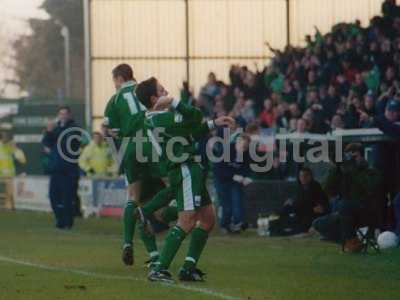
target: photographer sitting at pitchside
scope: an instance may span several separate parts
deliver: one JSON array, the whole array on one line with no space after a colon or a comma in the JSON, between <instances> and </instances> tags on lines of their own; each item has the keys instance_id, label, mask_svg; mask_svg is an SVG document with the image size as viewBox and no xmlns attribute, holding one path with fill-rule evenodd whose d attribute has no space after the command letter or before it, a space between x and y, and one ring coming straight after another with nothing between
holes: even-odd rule
<instances>
[{"instance_id":1,"label":"photographer sitting at pitchside","mask_svg":"<svg viewBox=\"0 0 400 300\"><path fill-rule=\"evenodd\" d=\"M344 251L351 253L361 251L362 245L357 236L357 228L364 226L373 226L380 227L382 214L379 208L383 197L381 185L381 177L377 171L369 167L363 156L363 149L361 144L351 143L345 149L343 163L337 164L331 169L325 184L325 190L332 201L331 205L332 211L329 215L316 219L313 223L313 228L321 234L326 239L344 243Z\"/></svg>"}]
</instances>

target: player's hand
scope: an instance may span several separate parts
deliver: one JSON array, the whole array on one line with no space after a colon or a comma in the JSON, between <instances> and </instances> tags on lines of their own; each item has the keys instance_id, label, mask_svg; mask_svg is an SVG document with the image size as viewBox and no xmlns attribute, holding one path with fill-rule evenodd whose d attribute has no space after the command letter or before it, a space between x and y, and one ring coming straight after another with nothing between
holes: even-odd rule
<instances>
[{"instance_id":1,"label":"player's hand","mask_svg":"<svg viewBox=\"0 0 400 300\"><path fill-rule=\"evenodd\" d=\"M161 96L157 101L154 106L154 110L164 110L169 108L173 100L173 98L168 96Z\"/></svg>"},{"instance_id":2,"label":"player's hand","mask_svg":"<svg viewBox=\"0 0 400 300\"><path fill-rule=\"evenodd\" d=\"M56 122L54 121L50 121L47 123L46 130L46 131L51 132L55 129L56 125Z\"/></svg>"},{"instance_id":3,"label":"player's hand","mask_svg":"<svg viewBox=\"0 0 400 300\"><path fill-rule=\"evenodd\" d=\"M51 149L48 147L44 147L43 149L44 153L49 154L51 153Z\"/></svg>"},{"instance_id":4,"label":"player's hand","mask_svg":"<svg viewBox=\"0 0 400 300\"><path fill-rule=\"evenodd\" d=\"M313 104L312 107L313 110L322 110L322 106L318 104Z\"/></svg>"},{"instance_id":5,"label":"player's hand","mask_svg":"<svg viewBox=\"0 0 400 300\"><path fill-rule=\"evenodd\" d=\"M321 205L317 205L317 206L313 208L314 213L320 214L324 213L324 209Z\"/></svg>"},{"instance_id":6,"label":"player's hand","mask_svg":"<svg viewBox=\"0 0 400 300\"><path fill-rule=\"evenodd\" d=\"M272 49L271 45L267 40L266 42L265 40L264 45L270 49Z\"/></svg>"},{"instance_id":7,"label":"player's hand","mask_svg":"<svg viewBox=\"0 0 400 300\"><path fill-rule=\"evenodd\" d=\"M240 175L234 175L233 178L233 180L239 183L242 183L244 179L244 177Z\"/></svg>"},{"instance_id":8,"label":"player's hand","mask_svg":"<svg viewBox=\"0 0 400 300\"><path fill-rule=\"evenodd\" d=\"M214 120L216 126L227 126L231 128L235 127L235 120L233 118L226 116L221 116Z\"/></svg>"},{"instance_id":9,"label":"player's hand","mask_svg":"<svg viewBox=\"0 0 400 300\"><path fill-rule=\"evenodd\" d=\"M246 186L253 182L253 180L251 178L247 177L245 177L242 182L243 185Z\"/></svg>"},{"instance_id":10,"label":"player's hand","mask_svg":"<svg viewBox=\"0 0 400 300\"><path fill-rule=\"evenodd\" d=\"M369 120L369 116L366 112L359 109L358 108L358 112L360 115L360 121L367 121Z\"/></svg>"},{"instance_id":11,"label":"player's hand","mask_svg":"<svg viewBox=\"0 0 400 300\"><path fill-rule=\"evenodd\" d=\"M284 206L292 206L293 204L293 200L292 199L288 199L284 202Z\"/></svg>"}]
</instances>

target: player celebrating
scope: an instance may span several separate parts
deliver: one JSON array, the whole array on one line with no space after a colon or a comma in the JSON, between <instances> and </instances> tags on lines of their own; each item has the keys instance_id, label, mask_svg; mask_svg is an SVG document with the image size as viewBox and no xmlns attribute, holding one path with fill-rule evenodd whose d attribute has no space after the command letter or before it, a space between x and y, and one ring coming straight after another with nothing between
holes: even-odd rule
<instances>
[{"instance_id":1,"label":"player celebrating","mask_svg":"<svg viewBox=\"0 0 400 300\"><path fill-rule=\"evenodd\" d=\"M168 97L164 97L165 91L155 78L151 78L138 85L136 92L143 105L149 110L146 114L145 131L152 145L151 150L144 150L146 157L151 160L153 156L153 150L157 152L161 164L165 164L171 187L176 197L179 213L177 225L171 228L165 239L165 243L155 268L150 271L148 277L150 281L173 282L172 277L168 269L177 252L186 236L191 233L191 238L188 252L183 266L179 272L179 279L183 281L202 281L205 274L196 267L207 242L208 236L214 225L215 221L214 210L205 186L202 169L200 163L196 162L194 155L196 150L191 142L192 135L207 132L217 126L233 126L234 120L228 117L221 117L213 121L202 123L203 116L200 110ZM171 147L168 142L177 137L185 138L188 143L177 143ZM161 134L163 141L157 141L155 136L157 130L162 130ZM183 162L180 158L178 163L170 157L181 158L186 157ZM175 110L171 112L164 110L171 107Z\"/></svg>"},{"instance_id":2,"label":"player celebrating","mask_svg":"<svg viewBox=\"0 0 400 300\"><path fill-rule=\"evenodd\" d=\"M136 85L133 75L132 68L126 64L121 64L114 68L112 72L114 84L117 91L108 102L106 107L104 123L107 135L116 139L119 143L123 142L123 138L135 136L138 131L143 127L144 117L146 109L138 100L135 93ZM136 160L136 147L134 143L129 142L122 160L122 164L128 184L128 200L124 210L123 218L124 236L124 241L122 255L123 262L127 265L133 265L134 261L133 250L133 241L137 219L135 212L145 194L154 187L154 181L149 174L153 168L148 168L140 165ZM158 259L158 253L154 237L146 235L143 227L140 227L141 237L153 260ZM164 206L169 202L171 198L169 189L164 189L156 195L157 202ZM146 185L142 194L142 181L146 181ZM149 169L148 173L143 171Z\"/></svg>"}]
</instances>

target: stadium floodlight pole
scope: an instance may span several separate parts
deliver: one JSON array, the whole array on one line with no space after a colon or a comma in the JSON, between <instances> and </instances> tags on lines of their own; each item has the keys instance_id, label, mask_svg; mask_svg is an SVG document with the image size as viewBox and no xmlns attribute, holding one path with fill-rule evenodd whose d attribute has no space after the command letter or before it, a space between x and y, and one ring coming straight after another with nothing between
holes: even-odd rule
<instances>
[{"instance_id":1,"label":"stadium floodlight pole","mask_svg":"<svg viewBox=\"0 0 400 300\"><path fill-rule=\"evenodd\" d=\"M286 40L287 46L290 46L291 44L291 40L290 34L291 36L290 23L291 25L290 19L291 15L290 12L290 0L286 0L286 34Z\"/></svg>"},{"instance_id":2,"label":"stadium floodlight pole","mask_svg":"<svg viewBox=\"0 0 400 300\"><path fill-rule=\"evenodd\" d=\"M92 124L92 113L91 90L91 53L90 30L91 32L90 23L90 0L84 0L83 4L84 14L84 61L85 69L84 67L85 77L85 124L87 130L91 130Z\"/></svg>"},{"instance_id":3,"label":"stadium floodlight pole","mask_svg":"<svg viewBox=\"0 0 400 300\"><path fill-rule=\"evenodd\" d=\"M64 39L64 55L65 75L65 97L70 99L71 95L71 76L70 71L71 73L70 60L70 34L69 30L67 26L63 25L60 32L62 36Z\"/></svg>"},{"instance_id":4,"label":"stadium floodlight pole","mask_svg":"<svg viewBox=\"0 0 400 300\"><path fill-rule=\"evenodd\" d=\"M64 98L70 98L71 96L71 76L70 55L70 33L69 29L64 23L57 19L56 18L55 23L61 27L60 33L64 40L64 59L65 81L65 93Z\"/></svg>"},{"instance_id":5,"label":"stadium floodlight pole","mask_svg":"<svg viewBox=\"0 0 400 300\"><path fill-rule=\"evenodd\" d=\"M189 18L190 15L189 10L189 0L185 0L185 18L186 42L186 77L188 85L189 88L190 84L190 34L189 29L190 31Z\"/></svg>"}]
</instances>

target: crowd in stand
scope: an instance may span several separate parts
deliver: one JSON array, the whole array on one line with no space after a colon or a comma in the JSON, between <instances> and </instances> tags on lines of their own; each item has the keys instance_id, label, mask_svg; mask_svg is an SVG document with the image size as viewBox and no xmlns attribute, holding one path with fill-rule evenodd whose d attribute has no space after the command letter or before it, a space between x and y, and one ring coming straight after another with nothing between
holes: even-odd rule
<instances>
[{"instance_id":1,"label":"crowd in stand","mask_svg":"<svg viewBox=\"0 0 400 300\"><path fill-rule=\"evenodd\" d=\"M323 134L339 129L348 129L377 127L385 133L400 138L400 128L393 128L394 122L398 121L400 102L400 9L393 0L386 0L382 5L382 16L373 17L368 27L363 27L358 19L353 23L341 23L334 25L331 31L323 35L316 27L315 37L306 36L306 47L287 46L283 51L275 49L266 43L274 55L269 64L260 70L256 64L256 71L251 71L247 66L233 65L229 72L229 83L219 81L214 73L209 73L207 82L201 89L196 100L185 83L180 97L184 99L190 98L208 117L227 115L234 117L239 127L243 128L245 135L250 138L264 130L271 132L290 132ZM242 174L248 167L235 161L228 163L213 164L216 191L223 211L221 227L229 231L238 231L243 221L242 204L243 187L249 183L248 176ZM392 162L397 150L392 149L387 154L388 145L382 144L375 149L378 160L375 165L390 182L396 178ZM280 156L288 153L280 153L279 148L275 156L272 170L268 172L266 179L284 179L288 177L288 165L280 162ZM395 193L395 184L385 184L384 191L392 200ZM223 176L230 172L240 176ZM296 177L301 166L297 167L294 173Z\"/></svg>"},{"instance_id":2,"label":"crowd in stand","mask_svg":"<svg viewBox=\"0 0 400 300\"><path fill-rule=\"evenodd\" d=\"M400 12L394 1L388 0L382 6L383 15L372 18L368 27L363 28L358 20L353 23L342 23L335 25L329 33L322 35L316 27L315 37L307 36L305 48L288 46L282 51L274 49L267 43L266 44L274 54L270 63L262 70L252 71L246 66L233 65L229 73L230 83L219 81L213 73L209 74L207 83L201 90L197 102L206 115L230 114L244 127L254 121L262 127L293 132L325 133L340 128L359 128L368 127L367 117L383 113L388 99L399 96L400 36ZM184 90L185 96L190 93Z\"/></svg>"}]
</instances>

